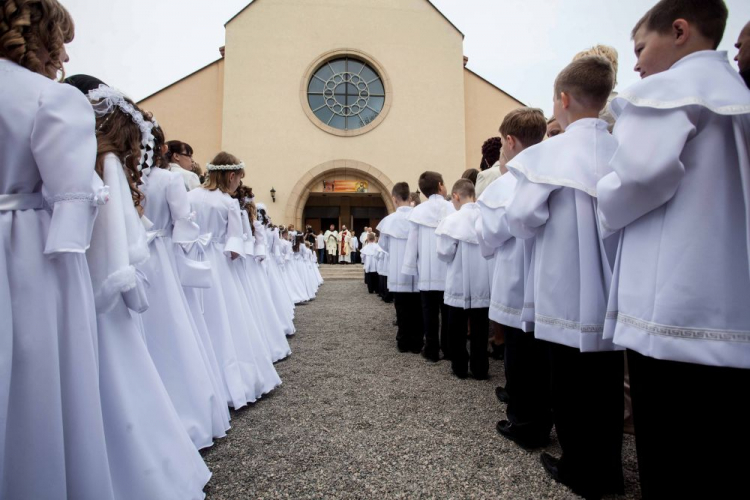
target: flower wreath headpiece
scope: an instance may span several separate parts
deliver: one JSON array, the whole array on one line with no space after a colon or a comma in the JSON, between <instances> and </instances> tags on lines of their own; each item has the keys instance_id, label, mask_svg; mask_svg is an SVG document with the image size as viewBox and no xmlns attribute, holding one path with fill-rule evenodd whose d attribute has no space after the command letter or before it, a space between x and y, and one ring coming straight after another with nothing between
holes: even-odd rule
<instances>
[{"instance_id":1,"label":"flower wreath headpiece","mask_svg":"<svg viewBox=\"0 0 750 500\"><path fill-rule=\"evenodd\" d=\"M141 155L138 166L138 170L150 169L153 165L155 155L154 151L155 145L152 129L158 125L155 119L149 120L144 119L143 114L125 99L125 95L121 92L105 85L101 84L98 88L90 90L87 95L88 98L91 103L97 117L105 116L111 113L115 108L119 108L123 112L130 116L132 120L138 127L141 133Z\"/></svg>"},{"instance_id":2,"label":"flower wreath headpiece","mask_svg":"<svg viewBox=\"0 0 750 500\"><path fill-rule=\"evenodd\" d=\"M244 162L240 162L239 164L233 165L214 165L210 163L207 163L206 166L207 171L238 170L246 168Z\"/></svg>"}]
</instances>

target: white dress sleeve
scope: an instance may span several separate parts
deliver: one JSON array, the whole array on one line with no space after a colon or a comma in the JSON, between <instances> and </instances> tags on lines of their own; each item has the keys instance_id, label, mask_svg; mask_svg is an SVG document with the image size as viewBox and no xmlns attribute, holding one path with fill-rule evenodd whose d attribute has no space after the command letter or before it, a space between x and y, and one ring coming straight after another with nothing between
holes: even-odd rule
<instances>
[{"instance_id":1,"label":"white dress sleeve","mask_svg":"<svg viewBox=\"0 0 750 500\"><path fill-rule=\"evenodd\" d=\"M255 229L255 241L254 254L256 258L262 260L266 258L267 254L266 234L265 229L258 221L253 222Z\"/></svg>"},{"instance_id":2,"label":"white dress sleeve","mask_svg":"<svg viewBox=\"0 0 750 500\"><path fill-rule=\"evenodd\" d=\"M44 90L39 99L39 105L30 139L31 150L43 181L43 194L53 210L45 247L44 254L69 253L84 253L89 246L97 210L94 204L94 170L97 148L94 113L87 99L76 89L67 85L54 85Z\"/></svg>"},{"instance_id":3,"label":"white dress sleeve","mask_svg":"<svg viewBox=\"0 0 750 500\"><path fill-rule=\"evenodd\" d=\"M227 240L223 251L228 254L232 252L244 257L245 250L243 234L243 230L242 217L238 201L234 199L231 199L228 212L227 235Z\"/></svg>"},{"instance_id":4,"label":"white dress sleeve","mask_svg":"<svg viewBox=\"0 0 750 500\"><path fill-rule=\"evenodd\" d=\"M700 108L690 107L667 110L656 110L629 105L618 119L615 128L615 136L619 142L619 146L610 163L614 171L600 179L597 185L598 211L604 237L608 236L670 200L674 195L685 173L684 166L680 160L680 155L687 141L696 130L694 122L698 119Z\"/></svg>"},{"instance_id":5,"label":"white dress sleeve","mask_svg":"<svg viewBox=\"0 0 750 500\"><path fill-rule=\"evenodd\" d=\"M528 239L534 237L538 231L549 219L549 210L548 201L551 194L561 186L534 183L522 176L518 181L513 198L507 207L505 216L509 232L518 239Z\"/></svg>"},{"instance_id":6,"label":"white dress sleeve","mask_svg":"<svg viewBox=\"0 0 750 500\"><path fill-rule=\"evenodd\" d=\"M186 189L183 180L180 176L174 175L170 180L166 192L166 199L173 222L173 227L172 238L175 243L188 243L196 241L200 235L200 228L193 220L194 216L192 215Z\"/></svg>"},{"instance_id":7,"label":"white dress sleeve","mask_svg":"<svg viewBox=\"0 0 750 500\"><path fill-rule=\"evenodd\" d=\"M454 260L458 246L458 241L452 237L442 234L437 236L437 253L438 259L444 262L449 263Z\"/></svg>"},{"instance_id":8,"label":"white dress sleeve","mask_svg":"<svg viewBox=\"0 0 750 500\"><path fill-rule=\"evenodd\" d=\"M418 274L418 254L419 232L419 227L416 223L411 223L407 239L405 252L404 255L404 262L402 266L401 273L406 275L410 275L414 276Z\"/></svg>"}]
</instances>

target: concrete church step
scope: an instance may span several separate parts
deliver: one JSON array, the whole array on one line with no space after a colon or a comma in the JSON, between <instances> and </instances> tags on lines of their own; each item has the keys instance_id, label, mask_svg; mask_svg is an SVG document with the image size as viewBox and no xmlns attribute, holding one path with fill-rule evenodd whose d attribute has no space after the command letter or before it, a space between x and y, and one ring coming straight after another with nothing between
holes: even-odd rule
<instances>
[{"instance_id":1,"label":"concrete church step","mask_svg":"<svg viewBox=\"0 0 750 500\"><path fill-rule=\"evenodd\" d=\"M362 264L343 264L329 265L325 264L318 267L324 280L363 280L363 276L364 270Z\"/></svg>"}]
</instances>

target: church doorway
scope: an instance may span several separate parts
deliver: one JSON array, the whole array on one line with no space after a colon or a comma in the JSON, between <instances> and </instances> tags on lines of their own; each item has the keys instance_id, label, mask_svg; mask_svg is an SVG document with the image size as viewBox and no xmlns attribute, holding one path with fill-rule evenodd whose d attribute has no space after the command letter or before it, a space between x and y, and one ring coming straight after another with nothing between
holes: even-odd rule
<instances>
[{"instance_id":1,"label":"church doorway","mask_svg":"<svg viewBox=\"0 0 750 500\"><path fill-rule=\"evenodd\" d=\"M328 229L330 225L334 225L338 231L344 225L358 235L367 227L374 227L389 213L380 193L350 193L346 194L326 193L310 193L304 208L303 215L304 224L312 227L315 233L322 229L324 231Z\"/></svg>"}]
</instances>

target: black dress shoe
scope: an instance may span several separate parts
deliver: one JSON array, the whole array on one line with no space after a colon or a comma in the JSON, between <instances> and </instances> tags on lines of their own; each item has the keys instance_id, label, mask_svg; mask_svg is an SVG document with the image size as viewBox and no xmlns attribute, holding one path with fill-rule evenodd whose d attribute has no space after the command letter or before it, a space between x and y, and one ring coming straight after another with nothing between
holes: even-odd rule
<instances>
[{"instance_id":1,"label":"black dress shoe","mask_svg":"<svg viewBox=\"0 0 750 500\"><path fill-rule=\"evenodd\" d=\"M454 370L453 369L453 373L457 378L462 379L466 379L468 376L468 372L458 372Z\"/></svg>"},{"instance_id":2,"label":"black dress shoe","mask_svg":"<svg viewBox=\"0 0 750 500\"><path fill-rule=\"evenodd\" d=\"M502 420L497 423L496 428L499 434L519 445L522 448L529 451L549 445L549 435L536 435L529 426L519 426L506 420Z\"/></svg>"},{"instance_id":3,"label":"black dress shoe","mask_svg":"<svg viewBox=\"0 0 750 500\"><path fill-rule=\"evenodd\" d=\"M401 346L397 346L397 348L400 353L405 353L410 351L406 348Z\"/></svg>"},{"instance_id":4,"label":"black dress shoe","mask_svg":"<svg viewBox=\"0 0 750 500\"><path fill-rule=\"evenodd\" d=\"M561 482L558 467L559 459L554 457L548 453L543 452L540 457L541 462L544 468L551 478L558 482Z\"/></svg>"},{"instance_id":5,"label":"black dress shoe","mask_svg":"<svg viewBox=\"0 0 750 500\"><path fill-rule=\"evenodd\" d=\"M497 360L504 360L505 355L504 344L496 344L490 340L490 346L491 350L490 355L491 358Z\"/></svg>"},{"instance_id":6,"label":"black dress shoe","mask_svg":"<svg viewBox=\"0 0 750 500\"><path fill-rule=\"evenodd\" d=\"M490 378L488 374L487 373L483 374L474 374L472 371L472 377L476 380L487 380Z\"/></svg>"},{"instance_id":7,"label":"black dress shoe","mask_svg":"<svg viewBox=\"0 0 750 500\"><path fill-rule=\"evenodd\" d=\"M509 395L507 391L504 387L500 386L496 387L495 392L497 398L500 402L505 403L507 404L509 400Z\"/></svg>"},{"instance_id":8,"label":"black dress shoe","mask_svg":"<svg viewBox=\"0 0 750 500\"><path fill-rule=\"evenodd\" d=\"M436 363L440 360L440 358L438 354L433 354L435 355L429 354L424 349L421 353L422 357L431 362Z\"/></svg>"}]
</instances>

